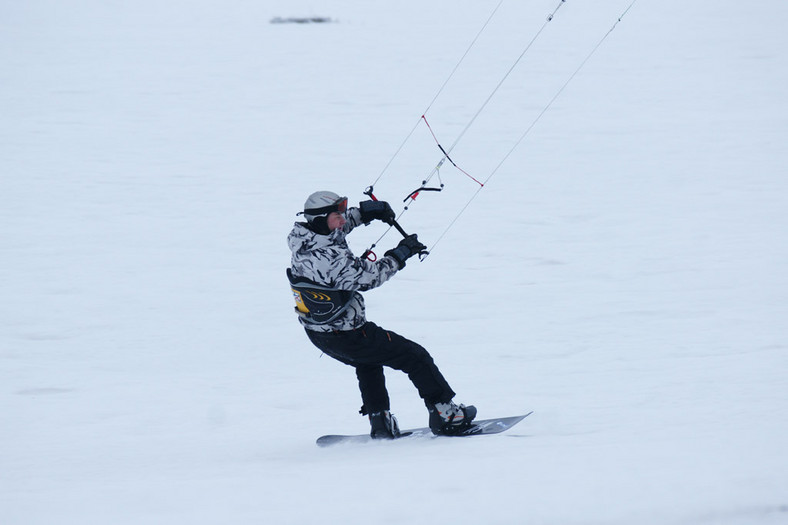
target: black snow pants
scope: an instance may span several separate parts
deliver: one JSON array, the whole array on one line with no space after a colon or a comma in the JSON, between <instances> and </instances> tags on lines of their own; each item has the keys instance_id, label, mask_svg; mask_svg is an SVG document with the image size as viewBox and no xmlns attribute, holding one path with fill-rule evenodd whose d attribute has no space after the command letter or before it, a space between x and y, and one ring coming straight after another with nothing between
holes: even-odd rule
<instances>
[{"instance_id":1,"label":"black snow pants","mask_svg":"<svg viewBox=\"0 0 788 525\"><path fill-rule=\"evenodd\" d=\"M393 332L385 330L371 322L367 322L361 327L351 331L317 332L306 329L306 333L314 345L326 354L343 363L355 367L363 404L362 413L373 413L390 409L390 401L386 387L383 366L388 367L405 372L426 404L451 401L455 394L424 347Z\"/></svg>"}]
</instances>

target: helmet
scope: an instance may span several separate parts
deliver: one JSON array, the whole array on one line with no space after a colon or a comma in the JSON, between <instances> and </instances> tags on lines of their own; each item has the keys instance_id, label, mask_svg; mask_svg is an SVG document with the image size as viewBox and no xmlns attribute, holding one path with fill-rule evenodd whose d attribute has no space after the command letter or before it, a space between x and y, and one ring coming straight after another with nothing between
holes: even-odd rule
<instances>
[{"instance_id":1,"label":"helmet","mask_svg":"<svg viewBox=\"0 0 788 525\"><path fill-rule=\"evenodd\" d=\"M304 205L304 209L303 213L308 222L312 222L318 217L326 216L333 212L344 213L347 209L347 197L341 197L335 193L328 191L318 191L309 196Z\"/></svg>"}]
</instances>

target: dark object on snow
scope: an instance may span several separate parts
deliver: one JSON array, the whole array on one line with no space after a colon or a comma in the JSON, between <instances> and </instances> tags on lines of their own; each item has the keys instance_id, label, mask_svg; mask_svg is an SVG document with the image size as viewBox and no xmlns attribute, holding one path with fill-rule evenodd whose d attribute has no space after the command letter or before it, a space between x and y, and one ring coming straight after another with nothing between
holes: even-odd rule
<instances>
[{"instance_id":1,"label":"dark object on snow","mask_svg":"<svg viewBox=\"0 0 788 525\"><path fill-rule=\"evenodd\" d=\"M298 24L319 23L331 23L335 21L328 17L275 17L270 20L270 23L275 24L281 24L294 23Z\"/></svg>"}]
</instances>

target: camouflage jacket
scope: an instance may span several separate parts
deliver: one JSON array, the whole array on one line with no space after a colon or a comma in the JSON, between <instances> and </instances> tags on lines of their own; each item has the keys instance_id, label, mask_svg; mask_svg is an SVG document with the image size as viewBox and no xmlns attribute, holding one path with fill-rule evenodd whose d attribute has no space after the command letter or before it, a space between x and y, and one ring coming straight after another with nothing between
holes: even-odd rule
<instances>
[{"instance_id":1,"label":"camouflage jacket","mask_svg":"<svg viewBox=\"0 0 788 525\"><path fill-rule=\"evenodd\" d=\"M287 239L292 253L291 260L291 272L294 277L303 277L330 288L354 292L351 297L344 312L337 318L327 324L315 324L306 317L299 316L300 323L310 330L323 332L352 330L366 323L364 301L361 292L380 286L397 272L399 268L397 261L393 257L385 256L374 262L356 257L350 249L346 241L346 235L362 222L358 208L350 208L346 214L347 221L343 228L334 230L328 235L321 235L310 230L305 223L296 222Z\"/></svg>"}]
</instances>

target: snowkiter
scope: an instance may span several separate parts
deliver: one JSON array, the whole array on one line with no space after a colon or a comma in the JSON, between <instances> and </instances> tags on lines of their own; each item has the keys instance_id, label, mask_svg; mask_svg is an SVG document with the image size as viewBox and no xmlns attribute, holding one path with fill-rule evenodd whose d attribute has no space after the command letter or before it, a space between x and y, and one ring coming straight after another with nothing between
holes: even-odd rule
<instances>
[{"instance_id":1,"label":"snowkiter","mask_svg":"<svg viewBox=\"0 0 788 525\"><path fill-rule=\"evenodd\" d=\"M385 256L374 262L354 255L346 242L346 235L356 227L378 219L393 224L395 215L390 205L384 201L370 200L361 202L359 207L347 207L348 199L329 191L319 191L308 196L302 213L307 222L296 222L287 240L292 253L291 266L287 272L296 302L296 311L310 341L327 355L355 368L363 405L360 413L369 416L372 438L396 438L399 434L398 424L390 411L390 402L384 379L384 366L406 372L429 411L429 425L433 433L448 435L467 429L476 415L476 407L454 404L455 394L425 348L406 338L366 320L364 300L360 293L380 286L405 266L407 259L427 248L413 234L404 238L396 247L386 252Z\"/></svg>"}]
</instances>

